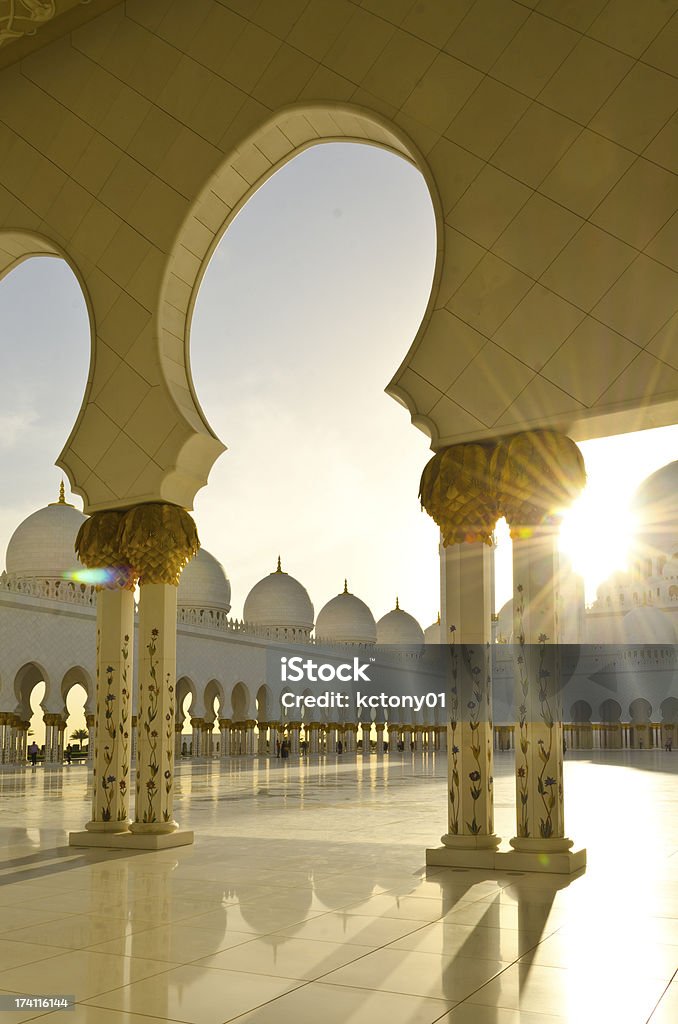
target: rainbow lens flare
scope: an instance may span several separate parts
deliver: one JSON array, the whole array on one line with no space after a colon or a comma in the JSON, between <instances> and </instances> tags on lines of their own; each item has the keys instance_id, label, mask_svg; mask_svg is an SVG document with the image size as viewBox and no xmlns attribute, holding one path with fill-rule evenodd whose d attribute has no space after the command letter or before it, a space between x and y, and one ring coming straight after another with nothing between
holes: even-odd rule
<instances>
[{"instance_id":1,"label":"rainbow lens flare","mask_svg":"<svg viewBox=\"0 0 678 1024\"><path fill-rule=\"evenodd\" d=\"M103 585L107 583L112 582L115 576L115 570L110 568L84 568L76 571L63 573L63 578L88 585Z\"/></svg>"}]
</instances>

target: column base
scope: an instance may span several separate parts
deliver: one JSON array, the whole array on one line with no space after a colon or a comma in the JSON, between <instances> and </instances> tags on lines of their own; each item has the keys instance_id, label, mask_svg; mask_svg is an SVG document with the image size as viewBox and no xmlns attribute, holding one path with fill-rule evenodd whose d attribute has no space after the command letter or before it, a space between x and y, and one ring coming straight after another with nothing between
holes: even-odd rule
<instances>
[{"instance_id":1,"label":"column base","mask_svg":"<svg viewBox=\"0 0 678 1024\"><path fill-rule=\"evenodd\" d=\"M90 821L85 826L86 832L90 834L105 834L110 835L121 834L125 834L129 831L130 819L122 821Z\"/></svg>"},{"instance_id":2,"label":"column base","mask_svg":"<svg viewBox=\"0 0 678 1024\"><path fill-rule=\"evenodd\" d=\"M130 824L130 832L139 835L165 835L173 833L177 831L179 827L175 820L170 821L154 822L141 822L135 821Z\"/></svg>"},{"instance_id":3,"label":"column base","mask_svg":"<svg viewBox=\"0 0 678 1024\"><path fill-rule=\"evenodd\" d=\"M426 850L426 861L427 865L458 867L473 867L493 870L497 848L500 842L500 837L495 835L482 835L478 836L446 834L440 838L444 847Z\"/></svg>"},{"instance_id":4,"label":"column base","mask_svg":"<svg viewBox=\"0 0 678 1024\"><path fill-rule=\"evenodd\" d=\"M569 850L572 843L568 840L553 840L554 847L548 847L549 841L535 840L519 840L521 849L502 850L465 846L450 846L447 842L451 836L443 839L445 845L439 848L426 850L426 864L430 866L473 868L500 871L510 871L571 875L582 873L586 867L586 849ZM534 843L533 848L522 845L530 842Z\"/></svg>"},{"instance_id":5,"label":"column base","mask_svg":"<svg viewBox=\"0 0 678 1024\"><path fill-rule=\"evenodd\" d=\"M153 833L138 833L126 832L122 833L80 832L70 832L69 837L69 845L76 847L90 847L123 850L161 850L193 844L194 840L194 832L187 830L181 830L163 834Z\"/></svg>"}]
</instances>

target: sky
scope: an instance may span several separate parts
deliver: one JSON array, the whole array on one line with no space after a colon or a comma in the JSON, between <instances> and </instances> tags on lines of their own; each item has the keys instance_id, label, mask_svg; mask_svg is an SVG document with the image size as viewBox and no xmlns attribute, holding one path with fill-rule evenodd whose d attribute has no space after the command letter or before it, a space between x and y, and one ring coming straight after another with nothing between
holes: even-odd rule
<instances>
[{"instance_id":1,"label":"sky","mask_svg":"<svg viewBox=\"0 0 678 1024\"><path fill-rule=\"evenodd\" d=\"M408 413L383 391L410 346L425 309L434 268L434 217L426 187L418 171L398 157L377 148L343 143L312 147L281 170L260 189L231 224L217 248L201 286L191 330L191 359L196 391L213 429L229 448L213 468L208 487L199 492L194 512L203 545L223 562L233 585L233 615L240 616L247 591L282 558L284 568L306 585L317 611L348 582L350 590L367 602L377 618L395 606L395 598L425 626L435 620L439 603L437 529L417 503L419 475L430 455L428 439L410 424ZM4 482L0 513L0 548L4 550L14 527L29 513L56 498L61 475L53 463L75 420L86 381L89 343L85 306L75 279L65 264L43 257L25 262L0 282L0 336L4 390L0 416L0 468ZM678 427L582 443L589 476L587 490L564 521L562 544L586 579L588 601L595 599L595 587L614 569L623 568L628 538L627 504L637 484L652 471L677 456ZM501 530L497 559L497 608L511 595L510 546Z\"/></svg>"}]
</instances>

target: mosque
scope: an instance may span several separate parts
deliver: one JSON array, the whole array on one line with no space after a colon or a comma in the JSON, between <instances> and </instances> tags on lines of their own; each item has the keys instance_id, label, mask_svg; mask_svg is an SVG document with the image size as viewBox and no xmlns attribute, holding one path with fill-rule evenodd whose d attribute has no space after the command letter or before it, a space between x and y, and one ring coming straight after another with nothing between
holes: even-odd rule
<instances>
[{"instance_id":1,"label":"mosque","mask_svg":"<svg viewBox=\"0 0 678 1024\"><path fill-rule=\"evenodd\" d=\"M446 750L446 719L440 708L359 721L349 709L296 713L282 705L283 683L271 685L266 659L293 644L366 650L398 650L407 659L428 645L446 642L439 621L424 629L400 604L377 620L367 604L345 587L316 614L307 589L278 563L276 569L253 586L244 602L243 619L231 618L231 584L221 563L202 547L180 576L177 605L177 710L175 724L175 755L199 757L276 754L284 736L289 740L291 756L333 754L337 751L383 754L385 748L431 751ZM585 608L582 580L562 562L560 576L561 638L571 662L564 696L565 738L572 748L656 747L673 741L678 721L678 506L678 462L672 462L645 479L632 502L637 524L629 572L616 574L600 586L594 605ZM0 716L2 763L25 762L33 687L44 681L45 762L61 763L69 731L66 699L77 683L88 693L85 709L90 753L94 749L96 588L75 556L75 538L86 517L65 499L63 484L58 500L33 513L16 528L9 542L0 587ZM513 601L508 601L493 618L494 744L500 750L514 743ZM133 705L131 751L136 756L136 717Z\"/></svg>"},{"instance_id":2,"label":"mosque","mask_svg":"<svg viewBox=\"0 0 678 1024\"><path fill-rule=\"evenodd\" d=\"M10 542L0 589L0 792L3 797L0 1008L22 1009L16 1020L77 1001L74 1021L173 1020L194 1024L295 1021L484 1024L521 1020L671 1024L677 1019L678 889L676 759L668 750L676 721L677 463L650 476L636 497L639 527L628 573L610 578L587 609L576 576L558 564L558 518L586 484L579 442L678 423L678 162L675 0L361 0L125 0L0 0L0 278L29 257L66 260L81 287L90 322L91 362L81 409L56 463L83 504L82 514L62 497L19 524ZM383 148L418 170L428 188L435 221L435 264L428 301L409 349L384 386L431 441L420 502L441 531L440 624L424 632L398 604L380 620L346 585L319 613L284 561L251 590L235 622L226 573L200 546L191 511L225 445L206 420L190 369L191 327L198 289L218 241L256 189L308 147L341 140ZM403 676L436 645L456 660L447 714L351 719L339 714L282 715L282 691L269 680L270 659L295 650L375 659L396 642ZM54 768L63 750L69 693L83 685L93 759L90 775ZM492 531L503 516L511 530L514 606L494 612ZM47 768L23 771L32 693L42 682ZM292 760L248 755L275 751L280 735L291 742ZM444 833L427 854L438 803ZM331 752L340 743L363 754L341 760Z\"/></svg>"}]
</instances>

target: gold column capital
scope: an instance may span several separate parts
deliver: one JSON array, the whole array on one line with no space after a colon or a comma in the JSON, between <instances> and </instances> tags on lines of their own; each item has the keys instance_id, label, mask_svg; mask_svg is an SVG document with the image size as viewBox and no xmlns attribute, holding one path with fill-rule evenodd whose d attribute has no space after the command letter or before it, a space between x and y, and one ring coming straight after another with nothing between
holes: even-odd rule
<instances>
[{"instance_id":1,"label":"gold column capital","mask_svg":"<svg viewBox=\"0 0 678 1024\"><path fill-rule=\"evenodd\" d=\"M97 583L97 589L134 589L137 575L122 552L120 545L120 528L124 513L116 510L104 510L94 513L83 522L76 537L75 550L79 559L87 568L106 570L105 578Z\"/></svg>"},{"instance_id":2,"label":"gold column capital","mask_svg":"<svg viewBox=\"0 0 678 1024\"><path fill-rule=\"evenodd\" d=\"M558 513L572 503L586 484L584 460L577 446L569 437L554 430L534 430L519 433L500 440L495 447L491 461L492 477L497 490L498 503L511 528L512 536L521 536L521 528L559 524Z\"/></svg>"},{"instance_id":3,"label":"gold column capital","mask_svg":"<svg viewBox=\"0 0 678 1024\"><path fill-rule=\"evenodd\" d=\"M161 583L177 586L182 569L197 553L200 547L196 526L188 512L178 506L167 503L148 503L135 506L123 513L119 532L120 548L130 564L138 571L140 585Z\"/></svg>"},{"instance_id":4,"label":"gold column capital","mask_svg":"<svg viewBox=\"0 0 678 1024\"><path fill-rule=\"evenodd\" d=\"M467 443L450 446L436 453L426 466L422 474L419 493L421 504L440 528L445 546L456 543L481 541L490 544L492 532L500 514L491 477L490 463L494 445L490 443Z\"/></svg>"},{"instance_id":5,"label":"gold column capital","mask_svg":"<svg viewBox=\"0 0 678 1024\"><path fill-rule=\"evenodd\" d=\"M586 482L584 460L577 446L569 437L555 430L540 429L517 433L486 442L454 445L437 452L424 468L421 479L419 495L422 506L440 527L444 545L481 541L491 544L493 530L498 518L505 515L514 536L520 536L522 528L557 524L557 514L576 498Z\"/></svg>"}]
</instances>

